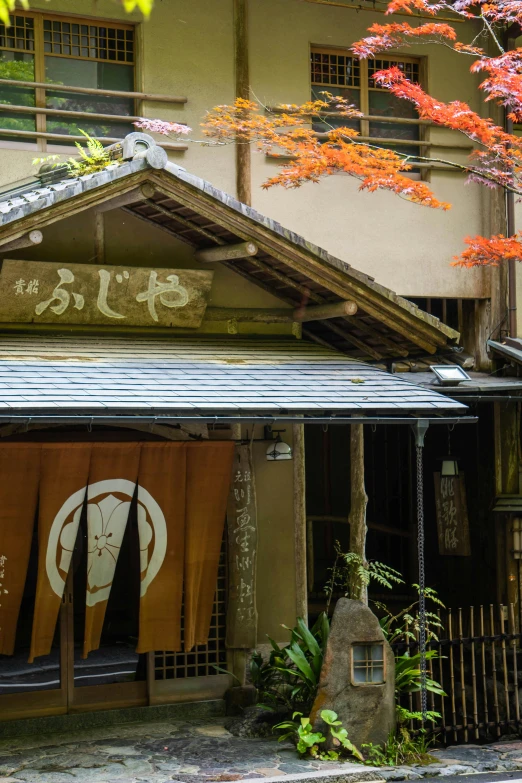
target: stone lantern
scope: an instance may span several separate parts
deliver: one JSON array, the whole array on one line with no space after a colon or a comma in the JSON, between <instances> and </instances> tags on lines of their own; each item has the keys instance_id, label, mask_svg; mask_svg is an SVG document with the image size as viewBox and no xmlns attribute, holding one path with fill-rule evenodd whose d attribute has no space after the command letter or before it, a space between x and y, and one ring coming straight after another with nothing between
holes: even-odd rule
<instances>
[{"instance_id":1,"label":"stone lantern","mask_svg":"<svg viewBox=\"0 0 522 783\"><path fill-rule=\"evenodd\" d=\"M395 660L393 652L381 629L377 618L369 608L360 601L342 598L337 602L333 616L317 694L310 717L315 730L321 731L328 737L327 727L320 717L321 711L327 709L335 711L346 729L350 740L359 748L366 743L383 744L395 726Z\"/></svg>"}]
</instances>

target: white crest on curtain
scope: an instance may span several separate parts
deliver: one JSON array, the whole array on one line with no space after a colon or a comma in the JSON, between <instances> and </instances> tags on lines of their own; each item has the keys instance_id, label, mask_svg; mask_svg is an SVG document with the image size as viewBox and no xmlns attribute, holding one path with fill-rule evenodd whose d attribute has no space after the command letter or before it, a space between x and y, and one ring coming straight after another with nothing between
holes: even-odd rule
<instances>
[{"instance_id":1,"label":"white crest on curtain","mask_svg":"<svg viewBox=\"0 0 522 783\"><path fill-rule=\"evenodd\" d=\"M86 491L88 495L87 513L88 531L87 588L86 604L91 606L108 599L121 546L135 487L133 482L123 479L99 481L74 493L65 501L52 523L46 554L46 570L51 588L60 598L63 594L65 581L60 572L67 576L76 539ZM157 575L165 558L167 543L167 529L164 515L158 503L146 489L138 485L138 505L137 509L140 549L141 595L145 595L149 586Z\"/></svg>"}]
</instances>

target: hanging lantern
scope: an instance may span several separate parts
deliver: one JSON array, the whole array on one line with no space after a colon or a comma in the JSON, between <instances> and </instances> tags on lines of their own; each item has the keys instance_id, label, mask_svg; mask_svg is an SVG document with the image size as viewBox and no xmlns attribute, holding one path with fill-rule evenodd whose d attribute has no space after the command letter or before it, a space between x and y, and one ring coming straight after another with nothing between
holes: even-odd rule
<instances>
[{"instance_id":1,"label":"hanging lantern","mask_svg":"<svg viewBox=\"0 0 522 783\"><path fill-rule=\"evenodd\" d=\"M292 450L289 444L282 441L280 435L278 434L276 439L269 444L266 453L266 458L268 461L281 460L292 460Z\"/></svg>"},{"instance_id":2,"label":"hanging lantern","mask_svg":"<svg viewBox=\"0 0 522 783\"><path fill-rule=\"evenodd\" d=\"M451 456L442 459L441 476L444 477L457 477L459 474L458 463L456 458Z\"/></svg>"}]
</instances>

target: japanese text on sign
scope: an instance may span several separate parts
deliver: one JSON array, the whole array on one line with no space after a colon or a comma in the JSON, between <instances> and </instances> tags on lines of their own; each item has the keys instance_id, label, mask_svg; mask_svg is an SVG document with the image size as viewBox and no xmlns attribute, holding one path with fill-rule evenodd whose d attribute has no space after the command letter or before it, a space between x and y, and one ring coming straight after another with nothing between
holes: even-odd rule
<instances>
[{"instance_id":1,"label":"japanese text on sign","mask_svg":"<svg viewBox=\"0 0 522 783\"><path fill-rule=\"evenodd\" d=\"M210 291L213 273L208 271L112 267L77 264L63 265L50 263L5 260L0 275L0 321L35 321L73 323L117 323L121 325L160 325L198 327L202 321Z\"/></svg>"},{"instance_id":2,"label":"japanese text on sign","mask_svg":"<svg viewBox=\"0 0 522 783\"><path fill-rule=\"evenodd\" d=\"M236 454L227 514L228 523L230 576L229 599L229 615L230 621L227 625L227 644L231 647L254 647L256 643L257 617L255 592L256 572L257 527L255 489L252 472L250 450L248 446L237 445Z\"/></svg>"}]
</instances>

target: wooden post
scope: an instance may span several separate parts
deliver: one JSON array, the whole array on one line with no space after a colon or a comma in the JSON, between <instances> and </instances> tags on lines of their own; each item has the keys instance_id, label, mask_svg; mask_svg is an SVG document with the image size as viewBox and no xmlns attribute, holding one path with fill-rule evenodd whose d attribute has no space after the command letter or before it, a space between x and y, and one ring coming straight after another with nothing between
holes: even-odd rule
<instances>
[{"instance_id":1,"label":"wooden post","mask_svg":"<svg viewBox=\"0 0 522 783\"><path fill-rule=\"evenodd\" d=\"M307 555L306 534L306 515L305 452L304 425L295 423L292 427L293 441L293 468L294 500L293 504L294 514L295 562L296 608L296 616L303 618L307 623L308 615Z\"/></svg>"},{"instance_id":2,"label":"wooden post","mask_svg":"<svg viewBox=\"0 0 522 783\"><path fill-rule=\"evenodd\" d=\"M96 261L97 264L105 264L105 243L104 220L103 213L95 212L94 219L95 223L94 228L94 246Z\"/></svg>"},{"instance_id":3,"label":"wooden post","mask_svg":"<svg viewBox=\"0 0 522 783\"><path fill-rule=\"evenodd\" d=\"M350 526L350 551L360 556L362 560L366 561L366 535L367 531L366 518L366 511L368 498L365 489L364 464L364 424L351 424L350 429L350 477L351 495L350 510L348 519ZM366 587L362 589L355 578L352 584L351 595L367 604L368 600Z\"/></svg>"},{"instance_id":4,"label":"wooden post","mask_svg":"<svg viewBox=\"0 0 522 783\"><path fill-rule=\"evenodd\" d=\"M250 99L250 86L248 48L248 21L247 6L248 0L234 0L233 4L234 22L235 70L235 92L237 98ZM238 201L251 206L251 159L250 146L248 142L236 143L236 190Z\"/></svg>"},{"instance_id":5,"label":"wooden post","mask_svg":"<svg viewBox=\"0 0 522 783\"><path fill-rule=\"evenodd\" d=\"M519 437L519 403L494 403L495 452L496 494L518 494L520 490L519 481L519 456L520 450ZM515 604L515 616L519 619L520 613L519 590L519 567L520 561L514 559L512 551L512 522L510 518L505 524L499 523L496 531L497 549L497 599L502 603Z\"/></svg>"}]
</instances>

